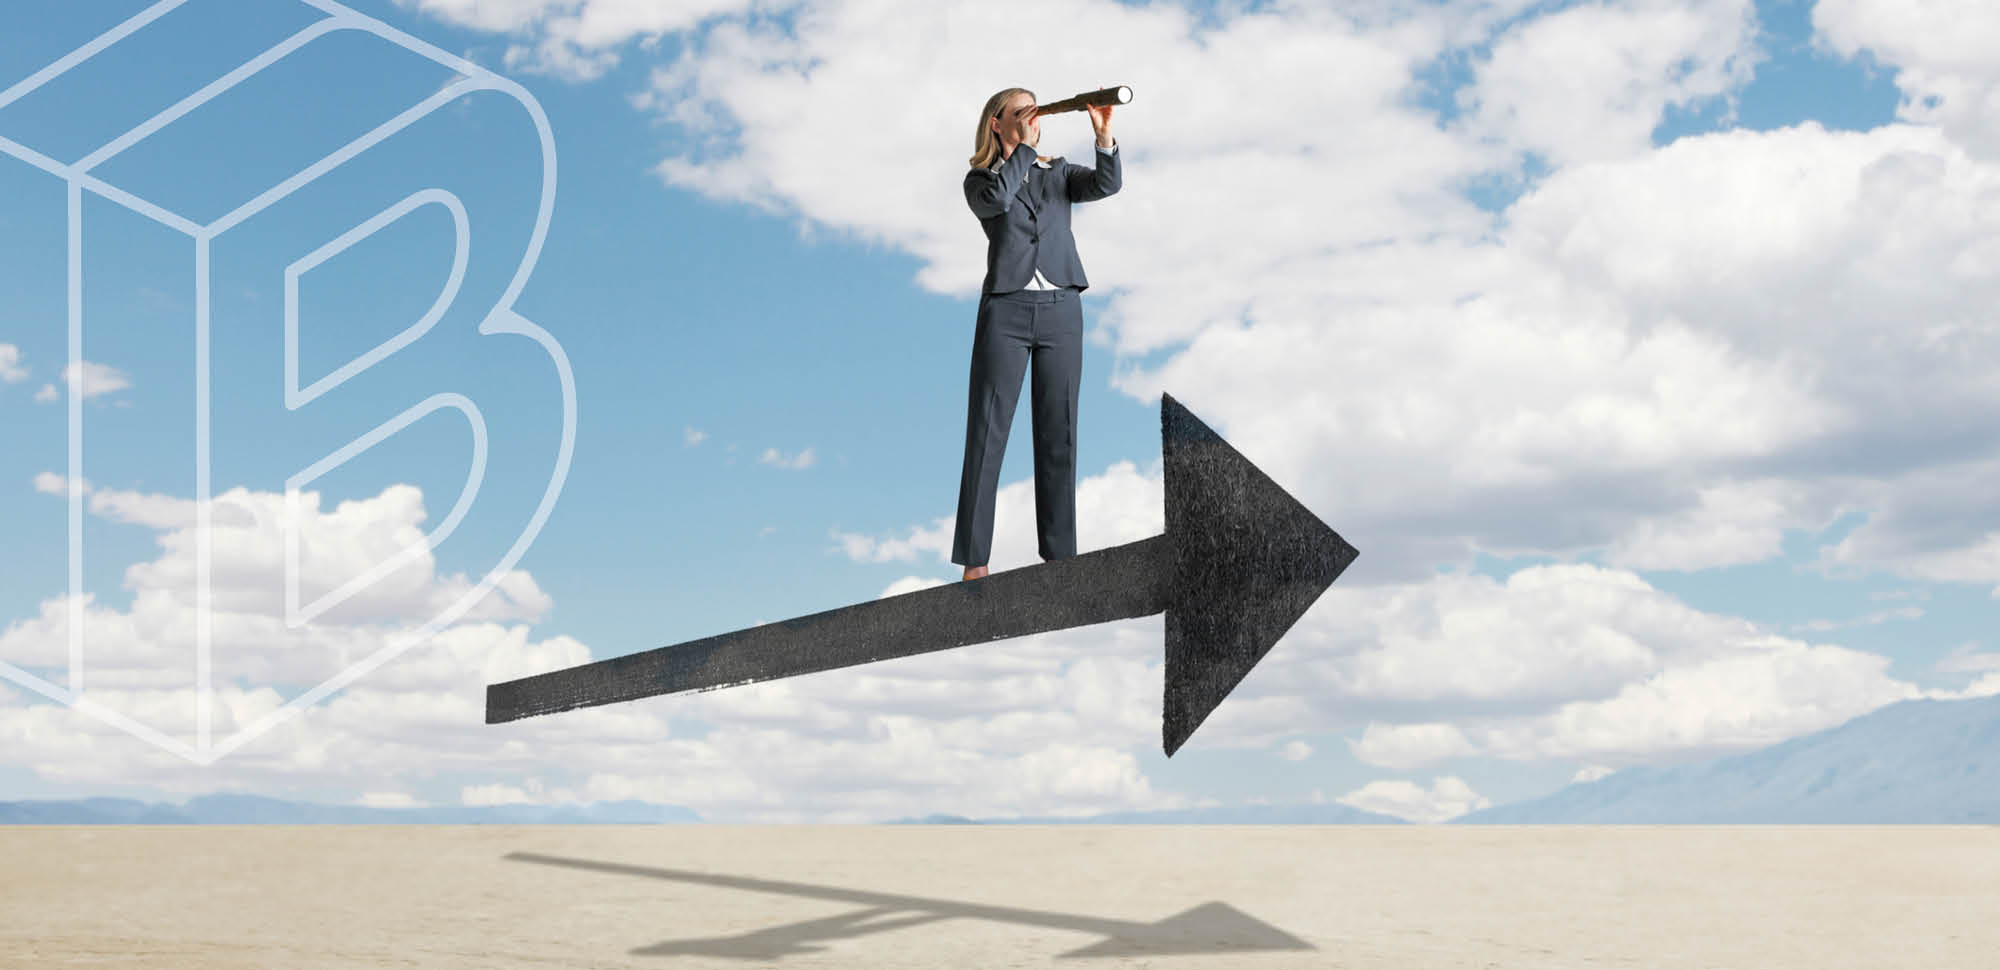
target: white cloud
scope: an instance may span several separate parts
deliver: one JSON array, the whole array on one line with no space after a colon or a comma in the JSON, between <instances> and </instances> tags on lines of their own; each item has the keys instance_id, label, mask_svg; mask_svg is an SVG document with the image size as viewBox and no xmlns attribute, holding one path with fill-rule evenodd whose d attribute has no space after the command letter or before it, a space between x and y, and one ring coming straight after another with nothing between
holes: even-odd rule
<instances>
[{"instance_id":1,"label":"white cloud","mask_svg":"<svg viewBox=\"0 0 2000 970\"><path fill-rule=\"evenodd\" d=\"M1984 675L1960 691L1931 691L1927 696L1936 699L1967 699L2000 695L2000 671L1995 671Z\"/></svg>"},{"instance_id":2,"label":"white cloud","mask_svg":"<svg viewBox=\"0 0 2000 970\"><path fill-rule=\"evenodd\" d=\"M1767 654L1749 653L1672 668L1621 689L1614 697L1565 703L1550 713L1500 718L1468 718L1458 730L1466 744L1448 754L1524 760L1587 758L1625 764L1742 752L1829 728L1886 704L1926 694L1883 676L1889 658L1838 648L1772 643ZM1411 745L1403 733L1392 729L1370 732L1352 747L1358 759L1403 771L1433 761L1441 752L1423 745Z\"/></svg>"},{"instance_id":3,"label":"white cloud","mask_svg":"<svg viewBox=\"0 0 2000 970\"><path fill-rule=\"evenodd\" d=\"M402 6L418 8L426 13L463 26L486 31L518 31L528 29L552 12L574 8L580 0L397 0Z\"/></svg>"},{"instance_id":4,"label":"white cloud","mask_svg":"<svg viewBox=\"0 0 2000 970\"><path fill-rule=\"evenodd\" d=\"M1572 778L1572 784L1586 783L1598 780L1615 773L1616 769L1602 765L1588 765L1578 770Z\"/></svg>"},{"instance_id":5,"label":"white cloud","mask_svg":"<svg viewBox=\"0 0 2000 970\"><path fill-rule=\"evenodd\" d=\"M33 479L33 485L36 491L46 495L64 496L68 495L69 479L65 476L51 472L44 471L36 474ZM86 479L82 484L82 490L87 493L91 487Z\"/></svg>"},{"instance_id":6,"label":"white cloud","mask_svg":"<svg viewBox=\"0 0 2000 970\"><path fill-rule=\"evenodd\" d=\"M536 800L520 787L496 783L492 784L465 786L461 791L461 804L469 806L486 806L516 804L531 804ZM532 779L536 783L539 788L539 779Z\"/></svg>"},{"instance_id":7,"label":"white cloud","mask_svg":"<svg viewBox=\"0 0 2000 970\"><path fill-rule=\"evenodd\" d=\"M300 492L296 510L288 507L285 495L232 488L214 497L210 525L212 586L217 607L282 617L285 529L298 531L300 602L306 605L422 542L427 514L420 490L408 485L391 485L372 498L341 501L331 511L322 511L319 491ZM426 549L321 615L328 622L423 622L476 585L462 574L437 575L435 555ZM110 518L171 530L159 539L167 554L129 569L127 584L139 588L185 591L193 588L196 542L193 503L157 496L99 491L92 493L91 511ZM549 608L549 600L526 574L514 571L467 617L534 620Z\"/></svg>"},{"instance_id":8,"label":"white cloud","mask_svg":"<svg viewBox=\"0 0 2000 970\"><path fill-rule=\"evenodd\" d=\"M60 392L53 383L46 383L37 390L33 398L36 403L50 403L60 399Z\"/></svg>"},{"instance_id":9,"label":"white cloud","mask_svg":"<svg viewBox=\"0 0 2000 970\"><path fill-rule=\"evenodd\" d=\"M1618 758L1629 761L1685 752L1750 750L1825 729L1890 703L1923 695L1921 691L1886 677L1887 657L1836 647L1770 642L1767 652L1724 657L1664 671L1605 700L1573 702L1542 718L1482 728L1479 739L1487 752L1510 758Z\"/></svg>"},{"instance_id":10,"label":"white cloud","mask_svg":"<svg viewBox=\"0 0 2000 970\"><path fill-rule=\"evenodd\" d=\"M12 691L0 693L0 744L12 763L57 784L150 785L170 793L235 788L385 804L433 778L457 778L447 790L467 804L548 803L634 798L688 805L710 818L785 821L864 821L939 810L979 815L1064 814L1179 807L1185 800L1150 788L1137 755L1158 743L1159 627L1111 625L715 692L586 709L500 725L484 725L485 685L589 662L590 650L569 636L533 639L524 623L552 605L525 574L517 574L492 598L500 604L475 613L194 774L176 757L75 711ZM233 488L216 498L215 737L222 739L270 714L306 686L376 651L416 612L460 593L462 577L439 575L427 561L354 616L331 613L301 630L284 628L268 559L282 497ZM193 615L185 552L192 544L184 507L168 497L92 490L93 512L159 531L162 554L126 569L129 607L88 596L80 603L91 701L183 740L194 734ZM421 494L400 485L326 512L314 498L300 507L316 565L361 563L423 520ZM68 659L70 609L59 597L0 633L0 658L61 681ZM711 725L704 735L679 738L675 723ZM47 474L37 486L63 492L61 476ZM930 585L919 578L884 593Z\"/></svg>"},{"instance_id":11,"label":"white cloud","mask_svg":"<svg viewBox=\"0 0 2000 970\"><path fill-rule=\"evenodd\" d=\"M1937 661L1935 668L1942 672L1975 672L2000 671L2000 652L1980 651L1977 643L1968 642L1959 645Z\"/></svg>"},{"instance_id":12,"label":"white cloud","mask_svg":"<svg viewBox=\"0 0 2000 970\"><path fill-rule=\"evenodd\" d=\"M1817 632L1876 625L1892 621L1921 619L1926 613L1922 608L1914 606L1875 611L1856 617L1841 620L1817 619L1793 625L1793 631Z\"/></svg>"},{"instance_id":13,"label":"white cloud","mask_svg":"<svg viewBox=\"0 0 2000 970\"><path fill-rule=\"evenodd\" d=\"M1313 747L1304 741L1294 740L1284 745L1280 752L1280 756L1289 761L1303 761L1311 757L1313 753Z\"/></svg>"},{"instance_id":14,"label":"white cloud","mask_svg":"<svg viewBox=\"0 0 2000 970\"><path fill-rule=\"evenodd\" d=\"M90 487L86 481L85 492L89 499L88 507L91 512L107 520L139 525L162 530L192 530L196 521L196 504L190 500L155 494ZM219 505L223 522L241 522L234 514L234 506Z\"/></svg>"},{"instance_id":15,"label":"white cloud","mask_svg":"<svg viewBox=\"0 0 2000 970\"><path fill-rule=\"evenodd\" d=\"M1351 751L1360 761L1383 767L1406 769L1445 759L1478 755L1480 751L1457 726L1448 723L1390 724L1370 723L1361 739L1350 742Z\"/></svg>"},{"instance_id":16,"label":"white cloud","mask_svg":"<svg viewBox=\"0 0 2000 970\"><path fill-rule=\"evenodd\" d=\"M799 470L810 468L815 462L814 449L809 447L793 455L788 456L774 448L767 448L759 457L759 461L782 469Z\"/></svg>"},{"instance_id":17,"label":"white cloud","mask_svg":"<svg viewBox=\"0 0 2000 970\"><path fill-rule=\"evenodd\" d=\"M473 622L448 628L426 643L254 739L203 771L190 772L184 760L89 717L54 703L0 704L0 732L12 765L33 771L46 780L69 785L147 785L170 793L230 789L373 793L406 791L436 774L515 777L538 763L542 752L668 737L666 722L639 711L590 711L537 725L483 725L484 684L588 661L587 650L567 637L531 642L522 627ZM196 700L185 632L159 627L157 611L142 607L129 613L92 608L85 697L172 736L192 739ZM295 692L223 675L215 689L215 735L219 740L275 711ZM271 645L306 655L288 661L302 668L349 648L365 652L383 646L385 629L355 626ZM32 621L11 626L0 640L0 655L17 662L38 637ZM189 622L185 615L163 617L178 626ZM352 795L321 796L312 800L352 800ZM64 612L44 606L44 619ZM217 651L218 669L228 651Z\"/></svg>"},{"instance_id":18,"label":"white cloud","mask_svg":"<svg viewBox=\"0 0 2000 970\"><path fill-rule=\"evenodd\" d=\"M0 343L0 382L9 383L17 383L26 379L30 372L22 363L22 356L18 347L12 344Z\"/></svg>"},{"instance_id":19,"label":"white cloud","mask_svg":"<svg viewBox=\"0 0 2000 970\"><path fill-rule=\"evenodd\" d=\"M687 447L693 447L700 444L709 437L708 434L692 427L688 427L684 429L684 442Z\"/></svg>"},{"instance_id":20,"label":"white cloud","mask_svg":"<svg viewBox=\"0 0 2000 970\"><path fill-rule=\"evenodd\" d=\"M63 383L70 391L86 400L115 392L132 386L128 377L118 369L101 363L86 360L66 365L63 371Z\"/></svg>"},{"instance_id":21,"label":"white cloud","mask_svg":"<svg viewBox=\"0 0 2000 970\"><path fill-rule=\"evenodd\" d=\"M1667 109L1721 96L1749 81L1757 56L1751 43L1757 26L1752 0L1610 0L1582 3L1517 23L1493 42L1490 55L1476 66L1476 82L1459 96L1471 112L1471 130L1520 150L1536 153L1557 166L1640 155L1650 148L1652 132Z\"/></svg>"},{"instance_id":22,"label":"white cloud","mask_svg":"<svg viewBox=\"0 0 2000 970\"><path fill-rule=\"evenodd\" d=\"M511 45L503 56L504 66L509 70L548 75L571 81L590 81L599 78L618 65L620 58L616 52L607 50L590 50L554 37L546 37L532 45Z\"/></svg>"},{"instance_id":23,"label":"white cloud","mask_svg":"<svg viewBox=\"0 0 2000 970\"><path fill-rule=\"evenodd\" d=\"M1079 549L1088 550L1142 540L1164 532L1163 481L1157 461L1145 474L1131 461L1119 461L1106 468L1102 474L1085 476L1077 484L1076 500ZM956 519L955 513L909 529L904 536L883 538L832 530L837 547L854 562L865 563L934 561L948 563L952 549ZM995 572L1040 563L1032 479L1000 485L996 493L994 534L989 565Z\"/></svg>"},{"instance_id":24,"label":"white cloud","mask_svg":"<svg viewBox=\"0 0 2000 970\"><path fill-rule=\"evenodd\" d=\"M1340 803L1362 810L1389 815L1420 823L1437 823L1490 806L1490 802L1456 776L1435 777L1428 789L1416 783L1400 780L1385 780L1373 782L1336 799Z\"/></svg>"},{"instance_id":25,"label":"white cloud","mask_svg":"<svg viewBox=\"0 0 2000 970\"><path fill-rule=\"evenodd\" d=\"M428 803L415 798L407 792L395 791L371 791L363 794L354 804L374 808L390 808L394 809L426 807Z\"/></svg>"},{"instance_id":26,"label":"white cloud","mask_svg":"<svg viewBox=\"0 0 2000 970\"><path fill-rule=\"evenodd\" d=\"M1995 595L2000 597L2000 501L1990 484L2000 472L2000 456L1989 460L1958 463L1915 469L1890 479L1869 483L1861 492L1870 511L1869 519L1834 545L1821 548L1817 565L1831 573L1850 573L1866 568L1886 569L1902 576L1940 582L1990 584Z\"/></svg>"},{"instance_id":27,"label":"white cloud","mask_svg":"<svg viewBox=\"0 0 2000 970\"><path fill-rule=\"evenodd\" d=\"M1818 0L1811 13L1819 42L1842 54L1853 55L1866 51L1881 63L1897 68L1895 80L1903 95L1898 117L1920 123L1937 125L1963 146L1987 159L2000 159L2000 63L1992 54L2000 45L2000 8L1970 0Z\"/></svg>"},{"instance_id":28,"label":"white cloud","mask_svg":"<svg viewBox=\"0 0 2000 970\"><path fill-rule=\"evenodd\" d=\"M1613 694L1623 685L1646 677L1677 656L1703 657L1756 634L1747 622L1697 613L1655 590L1633 573L1584 565L1534 567L1518 570L1502 584L1479 574L1444 574L1422 585L1391 590L1363 605L1356 619L1367 623L1374 637L1346 658L1337 676L1346 692L1379 700L1464 709L1503 704L1520 708Z\"/></svg>"},{"instance_id":29,"label":"white cloud","mask_svg":"<svg viewBox=\"0 0 2000 970\"><path fill-rule=\"evenodd\" d=\"M284 496L236 487L214 496L209 525L214 671L219 680L240 677L249 685L317 683L376 652L396 628L420 625L466 594L475 583L462 574L439 574L428 551L303 627L284 624L284 523L294 520L300 532L302 601L309 602L420 539L425 510L418 489L399 484L370 499L342 502L334 512L320 513L318 492L304 492L297 517L287 513ZM132 594L129 607L117 608L88 592L81 603L82 633L91 668L87 684L109 688L162 686L189 683L199 602L194 578L200 533L191 499L86 486L87 510L105 520L154 530L161 555L126 568L123 587ZM71 623L68 597L44 600L36 616L13 622L0 635L0 657L17 664L50 667L67 666ZM528 574L517 570L502 577L492 592L466 614L466 621L536 620L553 604ZM37 491L66 496L67 481L53 472L36 475Z\"/></svg>"},{"instance_id":30,"label":"white cloud","mask_svg":"<svg viewBox=\"0 0 2000 970\"><path fill-rule=\"evenodd\" d=\"M1694 611L1625 571L1580 565L1523 568L1502 584L1480 576L1447 574L1418 586L1350 593L1329 639L1358 645L1317 659L1273 651L1273 680L1323 694L1327 710L1347 709L1370 722L1349 748L1363 762L1403 770L1449 758L1566 759L1618 764L1746 750L1827 728L1889 703L1923 693L1887 675L1887 656L1774 636L1743 620Z\"/></svg>"},{"instance_id":31,"label":"white cloud","mask_svg":"<svg viewBox=\"0 0 2000 970\"><path fill-rule=\"evenodd\" d=\"M525 42L511 45L505 53L506 66L575 81L595 80L620 62L619 52L613 49L637 38L648 47L662 35L686 30L713 16L770 6L762 2L737 0L397 0L402 5L415 8L446 21L481 30L514 34Z\"/></svg>"},{"instance_id":32,"label":"white cloud","mask_svg":"<svg viewBox=\"0 0 2000 970\"><path fill-rule=\"evenodd\" d=\"M911 576L897 580L884 589L879 598L885 598L949 584L950 580Z\"/></svg>"},{"instance_id":33,"label":"white cloud","mask_svg":"<svg viewBox=\"0 0 2000 970\"><path fill-rule=\"evenodd\" d=\"M1763 561L1782 554L1784 529L1808 527L1814 523L1787 510L1811 506L1805 489L1789 481L1769 480L1727 481L1695 486L1692 506L1637 517L1605 552L1607 562L1636 569L1659 570L1695 570Z\"/></svg>"},{"instance_id":34,"label":"white cloud","mask_svg":"<svg viewBox=\"0 0 2000 970\"><path fill-rule=\"evenodd\" d=\"M922 554L928 553L940 559L948 558L951 549L955 516L935 520L931 525L913 527L905 539L880 539L862 534L841 532L836 529L830 534L840 548L853 562L874 563L897 561L907 562L914 561Z\"/></svg>"}]
</instances>

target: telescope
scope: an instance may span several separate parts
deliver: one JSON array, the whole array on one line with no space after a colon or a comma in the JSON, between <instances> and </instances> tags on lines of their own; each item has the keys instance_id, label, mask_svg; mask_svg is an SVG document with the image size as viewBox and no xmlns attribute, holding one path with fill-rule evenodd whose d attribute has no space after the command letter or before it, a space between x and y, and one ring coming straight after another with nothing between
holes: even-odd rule
<instances>
[{"instance_id":1,"label":"telescope","mask_svg":"<svg viewBox=\"0 0 2000 970\"><path fill-rule=\"evenodd\" d=\"M1036 111L1037 117L1057 113L1077 111L1096 106L1113 106L1129 103L1132 99L1132 89L1128 86L1119 85L1081 94L1057 102L1039 105Z\"/></svg>"}]
</instances>

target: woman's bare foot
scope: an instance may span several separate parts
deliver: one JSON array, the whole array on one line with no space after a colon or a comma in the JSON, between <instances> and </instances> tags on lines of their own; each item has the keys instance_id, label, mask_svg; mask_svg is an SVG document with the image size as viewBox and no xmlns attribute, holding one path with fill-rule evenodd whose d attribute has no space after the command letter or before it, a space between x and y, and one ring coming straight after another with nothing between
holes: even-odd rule
<instances>
[{"instance_id":1,"label":"woman's bare foot","mask_svg":"<svg viewBox=\"0 0 2000 970\"><path fill-rule=\"evenodd\" d=\"M988 566L977 566L967 567L964 571L963 580L974 580L982 578L989 574Z\"/></svg>"}]
</instances>

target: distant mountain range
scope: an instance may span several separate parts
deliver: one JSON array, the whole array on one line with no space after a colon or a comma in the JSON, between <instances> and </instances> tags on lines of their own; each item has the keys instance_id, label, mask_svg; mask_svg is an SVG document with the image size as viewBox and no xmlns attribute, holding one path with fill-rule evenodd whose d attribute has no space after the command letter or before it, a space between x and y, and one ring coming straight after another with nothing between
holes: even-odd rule
<instances>
[{"instance_id":1,"label":"distant mountain range","mask_svg":"<svg viewBox=\"0 0 2000 970\"><path fill-rule=\"evenodd\" d=\"M1364 811L1338 804L1303 804L1299 805L1262 805L1218 806L1199 809L1144 812L1117 812L1078 817L1055 817L1049 816L973 819L962 816L934 814L920 818L897 819L888 824L979 824L986 825L1031 824L1278 824L1288 825L1318 824L1410 824L1403 819Z\"/></svg>"},{"instance_id":2,"label":"distant mountain range","mask_svg":"<svg viewBox=\"0 0 2000 970\"><path fill-rule=\"evenodd\" d=\"M1671 823L2000 824L2000 695L1967 700L1911 700L1888 705L1835 727L1744 754L1694 764L1626 769L1591 782L1572 785L1541 799L1498 806L1453 819L1454 824L1656 824Z\"/></svg>"},{"instance_id":3,"label":"distant mountain range","mask_svg":"<svg viewBox=\"0 0 2000 970\"><path fill-rule=\"evenodd\" d=\"M198 796L181 805L105 797L70 800L0 802L0 824L595 824L643 824L700 822L700 817L688 808L631 801L549 806L516 804L488 806L451 806L392 808L296 802L251 795L226 793Z\"/></svg>"},{"instance_id":4,"label":"distant mountain range","mask_svg":"<svg viewBox=\"0 0 2000 970\"><path fill-rule=\"evenodd\" d=\"M1889 705L1829 729L1745 754L1677 766L1628 768L1592 782L1573 784L1543 798L1493 807L1452 819L1449 824L1818 824L2000 824L2000 696L1958 701L1914 700ZM1236 806L1174 812L1102 814L1085 818L969 818L941 815L897 820L895 824L1406 824L1403 820L1336 805Z\"/></svg>"},{"instance_id":5,"label":"distant mountain range","mask_svg":"<svg viewBox=\"0 0 2000 970\"><path fill-rule=\"evenodd\" d=\"M2000 824L2000 696L1956 701L1914 700L1892 704L1827 730L1741 755L1675 766L1630 768L1591 782L1573 784L1541 799L1498 806L1455 818L1449 824L1812 824ZM692 809L630 801L558 806L521 805L388 808L296 802L243 794L200 795L181 806L119 798L0 802L0 824L644 824L701 822ZM1161 812L1114 812L1085 817L971 818L945 815L898 819L889 824L1409 824L1402 819L1335 804L1232 806Z\"/></svg>"}]
</instances>

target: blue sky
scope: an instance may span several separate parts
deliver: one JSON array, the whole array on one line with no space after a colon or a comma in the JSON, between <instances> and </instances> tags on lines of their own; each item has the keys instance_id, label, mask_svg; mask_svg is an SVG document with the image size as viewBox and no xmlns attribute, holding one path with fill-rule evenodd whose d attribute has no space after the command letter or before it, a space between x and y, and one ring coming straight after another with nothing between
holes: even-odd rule
<instances>
[{"instance_id":1,"label":"blue sky","mask_svg":"<svg viewBox=\"0 0 2000 970\"><path fill-rule=\"evenodd\" d=\"M571 0L357 2L353 10L516 82L548 118L557 164L552 218L513 309L557 341L575 383L574 453L557 503L506 581L439 633L202 765L26 684L67 684L69 399L82 394L87 683L99 707L194 744L194 262L186 235L87 192L82 214L84 374L68 376L64 182L10 151L0 257L0 486L11 555L0 558L0 798L116 793L174 800L217 789L370 804L631 798L675 802L722 820L861 820L940 811L994 816L1333 799L1422 821L1547 793L1581 776L1750 748L1822 728L1900 698L2000 691L1991 627L2000 574L2000 511L1981 484L2000 461L1994 431L1999 166L1988 112L2000 74L1964 47L2000 26L1948 21L1939 2L1690 0L1075 6L1076 29L999 60L987 5L917 5L887 20L839 3L678 8ZM503 91L463 96L215 239L211 256L212 492L219 500L213 633L218 742L433 619L517 542L556 466L563 425L559 367L533 340L475 332L532 245L543 167L532 115ZM1097 549L1159 531L1158 392L1174 393L1361 549L1363 556L1179 755L1158 752L1158 618L690 698L664 698L488 728L477 720L484 684L946 582L981 239L957 192L971 115L995 88L1026 83L1045 99L1126 82L1138 95L1113 121L1129 171L1119 195L1078 209L1076 231L1089 274L1078 465L1081 545ZM369 33L324 36L93 169L103 182L204 224L455 79L452 68ZM490 445L477 501L430 556L302 627L284 626L281 506L287 477L433 393L474 401ZM284 407L284 267L410 193L437 186L459 198L471 226L463 285L430 332L315 402ZM3 144L70 163L325 14L290 0L194 0L0 109ZM325 593L437 525L457 498L474 450L464 415L443 409L315 482L304 588ZM307 383L421 318L452 270L452 215L428 204L301 277L298 360ZM36 4L0 40L0 91L141 10L139 3ZM1004 463L994 568L1035 562L1024 416ZM1079 115L1050 119L1042 151L1088 158L1089 127Z\"/></svg>"}]
</instances>

